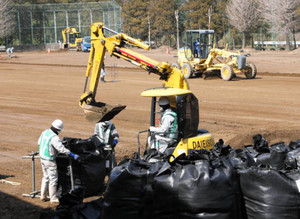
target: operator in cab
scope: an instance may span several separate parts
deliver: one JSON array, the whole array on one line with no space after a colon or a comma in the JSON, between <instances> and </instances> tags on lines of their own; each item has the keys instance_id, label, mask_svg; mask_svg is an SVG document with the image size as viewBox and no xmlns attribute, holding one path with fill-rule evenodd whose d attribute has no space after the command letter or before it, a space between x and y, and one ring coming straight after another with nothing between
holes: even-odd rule
<instances>
[{"instance_id":1,"label":"operator in cab","mask_svg":"<svg viewBox=\"0 0 300 219\"><path fill-rule=\"evenodd\" d=\"M160 121L161 123L160 127L157 127L151 126L149 130L151 135L150 136L149 142L150 144L150 148L154 148L159 151L159 152L164 153L167 148L177 142L178 134L178 123L177 114L174 109L171 105L170 97L160 97L159 101L158 101L160 108L161 113L161 117Z\"/></svg>"}]
</instances>

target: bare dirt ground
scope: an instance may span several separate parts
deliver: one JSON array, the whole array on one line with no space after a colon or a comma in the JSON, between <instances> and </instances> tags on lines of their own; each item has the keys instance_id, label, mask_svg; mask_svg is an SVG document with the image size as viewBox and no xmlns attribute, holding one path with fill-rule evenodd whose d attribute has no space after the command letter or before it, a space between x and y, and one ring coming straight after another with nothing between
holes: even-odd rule
<instances>
[{"instance_id":1,"label":"bare dirt ground","mask_svg":"<svg viewBox=\"0 0 300 219\"><path fill-rule=\"evenodd\" d=\"M17 58L9 59L5 53L0 53L0 140L0 179L21 183L20 185L13 185L5 183L0 183L0 218L38 218L42 210L49 209L54 209L57 205L41 202L38 198L22 197L22 193L28 193L32 191L31 161L20 157L38 150L37 141L41 132L48 127L54 119L59 118L64 121L65 127L60 137L88 138L93 134L94 124L85 120L81 109L77 103L83 90L88 53L72 52L28 52L20 53L16 52ZM300 139L300 53L299 49L292 52L260 52L252 51L249 60L256 64L258 71L257 79L247 80L242 76L228 82L216 77L210 77L205 80L201 78L194 78L188 79L191 89L199 100L200 116L199 128L205 128L213 134L216 140L223 139L225 143L237 148L245 145L252 144L252 136L259 133L263 135L271 144L281 141L288 143L293 140ZM150 117L150 99L141 97L140 94L145 88L162 86L156 75L151 75L124 61L106 56L105 62L110 74L106 76L107 83L99 84L96 100L113 104L122 104L127 105L125 110L115 117L114 122L120 135L120 141L116 150L117 158L120 159L125 156L131 156L137 149L137 131L148 129ZM176 54L175 50L170 50L171 54L166 54L166 48L145 52L141 50L136 50L156 60L172 63L176 61ZM36 160L36 189L39 189L42 175L39 160ZM118 66L115 70L110 66Z\"/></svg>"}]
</instances>

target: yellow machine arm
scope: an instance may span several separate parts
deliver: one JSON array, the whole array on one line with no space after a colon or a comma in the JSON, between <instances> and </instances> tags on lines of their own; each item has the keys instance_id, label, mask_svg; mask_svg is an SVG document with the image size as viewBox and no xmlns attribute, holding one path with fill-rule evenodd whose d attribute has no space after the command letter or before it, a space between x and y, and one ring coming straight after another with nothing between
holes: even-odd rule
<instances>
[{"instance_id":1,"label":"yellow machine arm","mask_svg":"<svg viewBox=\"0 0 300 219\"><path fill-rule=\"evenodd\" d=\"M189 89L189 86L182 73L179 69L171 67L171 65L165 62L159 62L142 55L124 47L127 44L142 48L146 50L151 48L138 39L135 39L123 33L118 33L104 26L103 23L94 23L91 27L91 47L88 65L86 72L86 79L83 94L81 95L79 104L83 108L87 119L93 121L103 121L111 119L122 110L126 107L119 105L115 106L111 106L105 103L97 102L95 100L96 92L106 51L112 56L123 59L151 73L157 74L163 82L163 86L184 89ZM114 34L113 36L105 37L104 30L108 31ZM87 84L90 77L90 82L88 90L87 88Z\"/></svg>"},{"instance_id":2,"label":"yellow machine arm","mask_svg":"<svg viewBox=\"0 0 300 219\"><path fill-rule=\"evenodd\" d=\"M66 27L68 28L66 28L62 30L63 43L65 46L68 42L67 41L67 33L71 34L75 34L75 36L80 35L80 32L77 31L76 28Z\"/></svg>"}]
</instances>

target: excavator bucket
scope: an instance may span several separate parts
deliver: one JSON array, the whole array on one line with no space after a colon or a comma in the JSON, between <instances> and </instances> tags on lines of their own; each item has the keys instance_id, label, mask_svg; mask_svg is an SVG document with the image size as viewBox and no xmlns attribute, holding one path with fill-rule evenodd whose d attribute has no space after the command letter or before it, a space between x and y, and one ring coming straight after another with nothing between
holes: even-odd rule
<instances>
[{"instance_id":1,"label":"excavator bucket","mask_svg":"<svg viewBox=\"0 0 300 219\"><path fill-rule=\"evenodd\" d=\"M82 107L84 111L84 116L88 121L98 123L96 122L101 122L110 120L114 118L114 116L115 116L123 110L127 106L122 105L118 105L120 104L113 106L105 103L99 102L95 102L91 104L84 104Z\"/></svg>"}]
</instances>

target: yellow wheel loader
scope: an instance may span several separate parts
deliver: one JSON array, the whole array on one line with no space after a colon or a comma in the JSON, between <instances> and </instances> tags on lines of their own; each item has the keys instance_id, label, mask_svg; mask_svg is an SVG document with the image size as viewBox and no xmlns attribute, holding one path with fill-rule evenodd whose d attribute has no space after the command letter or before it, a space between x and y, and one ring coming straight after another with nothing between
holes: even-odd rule
<instances>
[{"instance_id":1,"label":"yellow wheel loader","mask_svg":"<svg viewBox=\"0 0 300 219\"><path fill-rule=\"evenodd\" d=\"M101 102L96 102L95 98L100 76L100 71L103 64L105 53L107 52L114 57L123 59L151 73L158 75L159 79L163 81L163 86L159 88L148 89L142 93L142 96L152 97L151 118L150 125L155 126L155 111L156 97L163 96L171 97L174 99L178 116L178 124L179 136L176 147L173 153L173 159L183 153L188 153L188 150L198 150L202 148L211 149L214 145L213 135L206 130L198 130L199 119L198 100L189 89L189 86L180 69L176 68L165 62L159 62L129 49L125 48L126 44L148 50L151 48L139 39L135 39L123 33L118 33L104 26L103 23L94 23L91 27L91 49L87 68L84 89L83 93L80 98L79 104L84 111L85 118L90 121L95 122L110 120L127 107L123 105L111 105ZM103 33L113 35L107 38Z\"/></svg>"},{"instance_id":2,"label":"yellow wheel loader","mask_svg":"<svg viewBox=\"0 0 300 219\"><path fill-rule=\"evenodd\" d=\"M76 28L72 28L68 27L62 30L63 44L65 49L67 48L71 50L72 49L76 49L77 51L81 51L81 44L82 42L81 33L76 30ZM69 34L69 43L67 40L67 34Z\"/></svg>"},{"instance_id":3,"label":"yellow wheel loader","mask_svg":"<svg viewBox=\"0 0 300 219\"><path fill-rule=\"evenodd\" d=\"M223 80L229 81L238 74L243 73L247 79L252 79L256 77L257 71L256 67L253 63L249 62L247 64L246 59L250 54L233 53L228 51L228 44L224 50L215 48L215 45L213 44L214 34L214 30L189 30L184 33L183 41L185 45L179 49L178 54L178 62L171 65L182 69L184 74L185 78L189 78L194 75L199 76L207 76L208 74L217 72L221 76Z\"/></svg>"}]
</instances>

